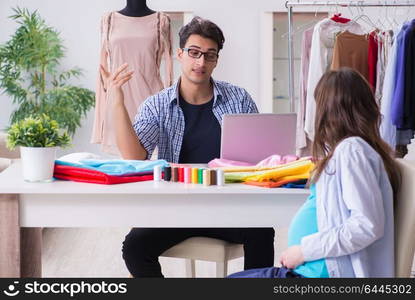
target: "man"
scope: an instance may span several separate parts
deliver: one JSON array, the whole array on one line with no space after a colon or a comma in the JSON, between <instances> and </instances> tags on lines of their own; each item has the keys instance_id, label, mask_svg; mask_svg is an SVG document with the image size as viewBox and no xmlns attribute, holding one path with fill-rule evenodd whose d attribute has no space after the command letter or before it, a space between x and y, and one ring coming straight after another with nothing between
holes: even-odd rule
<instances>
[{"instance_id":1,"label":"man","mask_svg":"<svg viewBox=\"0 0 415 300\"><path fill-rule=\"evenodd\" d=\"M205 163L220 156L220 148L221 122L223 114L236 113L257 113L257 108L250 96L245 90L227 83L213 80L211 75L217 63L224 41L223 33L217 25L205 19L196 17L180 30L180 47L177 51L177 57L182 67L181 76L177 83L155 95L148 98L142 105L132 127L123 100L122 85L133 76L133 71L126 72L127 65L122 66L111 75L101 67L101 73L109 85L112 108L116 122L117 144L123 158L143 160L151 157L153 150L158 146L158 157L174 163ZM153 229L133 228L127 236L123 244L123 257L130 272L135 277L163 277L158 258L164 251L190 237L201 236L220 239L235 243L243 243L245 254L244 269L274 266L274 230L270 228L165 228Z\"/></svg>"}]
</instances>

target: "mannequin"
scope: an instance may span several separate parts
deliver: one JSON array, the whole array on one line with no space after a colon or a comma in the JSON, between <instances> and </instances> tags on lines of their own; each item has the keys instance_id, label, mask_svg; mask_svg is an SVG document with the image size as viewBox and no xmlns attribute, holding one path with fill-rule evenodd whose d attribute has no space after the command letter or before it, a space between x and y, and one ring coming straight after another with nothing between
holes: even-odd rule
<instances>
[{"instance_id":1,"label":"mannequin","mask_svg":"<svg viewBox=\"0 0 415 300\"><path fill-rule=\"evenodd\" d=\"M132 123L141 103L148 97L171 85L173 76L172 63L172 48L170 26L170 18L164 12L156 12L148 8L145 0L127 0L126 7L120 11L107 12L101 19L101 39L100 64L106 70L110 71L115 70L124 63L128 63L131 69L135 71L134 76L123 88L126 108ZM92 143L101 144L101 150L106 153L118 156L120 155L116 145L116 139L110 104L106 88L106 84L98 71L96 93L95 118L91 141ZM161 59L165 62L164 66L165 70L163 80L161 76L160 71Z\"/></svg>"},{"instance_id":2,"label":"mannequin","mask_svg":"<svg viewBox=\"0 0 415 300\"><path fill-rule=\"evenodd\" d=\"M154 13L156 12L148 8L146 4L146 0L127 0L127 4L125 8L118 12L126 16L135 17L141 17L149 15Z\"/></svg>"}]
</instances>

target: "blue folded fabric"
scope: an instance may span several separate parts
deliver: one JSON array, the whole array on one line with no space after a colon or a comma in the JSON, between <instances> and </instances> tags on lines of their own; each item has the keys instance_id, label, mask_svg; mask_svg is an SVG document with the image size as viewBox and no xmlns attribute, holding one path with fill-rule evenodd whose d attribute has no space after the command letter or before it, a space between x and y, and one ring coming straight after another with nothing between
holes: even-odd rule
<instances>
[{"instance_id":1,"label":"blue folded fabric","mask_svg":"<svg viewBox=\"0 0 415 300\"><path fill-rule=\"evenodd\" d=\"M282 185L281 187L286 188L305 188L307 181L306 179L302 179L304 180L300 180L293 182Z\"/></svg>"},{"instance_id":2,"label":"blue folded fabric","mask_svg":"<svg viewBox=\"0 0 415 300\"><path fill-rule=\"evenodd\" d=\"M55 160L55 164L71 166L82 168L90 169L102 172L109 175L121 176L134 175L138 173L152 173L155 166L165 167L169 165L166 160L122 160L104 160L89 159L85 160L82 160L78 163L69 162L60 160Z\"/></svg>"}]
</instances>

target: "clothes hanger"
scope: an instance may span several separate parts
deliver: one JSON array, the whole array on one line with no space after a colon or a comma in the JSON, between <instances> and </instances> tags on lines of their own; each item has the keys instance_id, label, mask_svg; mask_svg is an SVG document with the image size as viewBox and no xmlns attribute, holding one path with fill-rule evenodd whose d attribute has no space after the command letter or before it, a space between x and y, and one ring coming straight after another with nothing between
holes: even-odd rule
<instances>
[{"instance_id":1,"label":"clothes hanger","mask_svg":"<svg viewBox=\"0 0 415 300\"><path fill-rule=\"evenodd\" d=\"M408 8L407 11L406 17L404 22L408 22L409 21L409 17L411 14L412 10L414 6L409 6L409 10ZM407 2L408 6L410 3L409 3L410 1L408 0Z\"/></svg>"},{"instance_id":2,"label":"clothes hanger","mask_svg":"<svg viewBox=\"0 0 415 300\"><path fill-rule=\"evenodd\" d=\"M314 24L321 20L319 19L317 19L317 15L320 9L320 6L316 6L315 14L314 15L313 19L305 24L300 25L296 27L296 28L292 33L292 35L294 35L300 32L301 32L305 31L302 29L310 27L312 25L316 25ZM286 38L284 37L288 36L289 32L288 31L281 35L281 38ZM312 2L315 3L316 3L316 1Z\"/></svg>"},{"instance_id":3,"label":"clothes hanger","mask_svg":"<svg viewBox=\"0 0 415 300\"><path fill-rule=\"evenodd\" d=\"M395 26L399 26L399 24L396 19L397 14L397 10L398 8L399 7L395 6L393 14L393 18L392 20L395 25Z\"/></svg>"},{"instance_id":4,"label":"clothes hanger","mask_svg":"<svg viewBox=\"0 0 415 300\"><path fill-rule=\"evenodd\" d=\"M335 11L333 15L330 19L336 22L341 23L347 23L351 20L350 19L342 17L341 18L341 13L339 13L338 8L338 4L336 1L335 10Z\"/></svg>"},{"instance_id":5,"label":"clothes hanger","mask_svg":"<svg viewBox=\"0 0 415 300\"><path fill-rule=\"evenodd\" d=\"M378 13L378 17L375 23L377 28L382 29L379 31L383 31L387 29L386 28L385 24L382 20L382 8L380 5Z\"/></svg>"},{"instance_id":6,"label":"clothes hanger","mask_svg":"<svg viewBox=\"0 0 415 300\"><path fill-rule=\"evenodd\" d=\"M388 14L388 7L386 6L386 2L384 5L385 9L385 19L390 28L388 29L392 29L394 26L394 25L391 21Z\"/></svg>"},{"instance_id":7,"label":"clothes hanger","mask_svg":"<svg viewBox=\"0 0 415 300\"><path fill-rule=\"evenodd\" d=\"M371 27L372 30L377 28L376 24L365 14L363 8L360 6L358 6L359 10L360 11L358 16L353 19L350 23L357 22L360 20L364 22ZM369 31L371 31L370 29Z\"/></svg>"},{"instance_id":8,"label":"clothes hanger","mask_svg":"<svg viewBox=\"0 0 415 300\"><path fill-rule=\"evenodd\" d=\"M352 20L347 18L341 17L341 13L337 13L339 14L335 14L331 17L331 21L332 20L339 23L347 23Z\"/></svg>"}]
</instances>

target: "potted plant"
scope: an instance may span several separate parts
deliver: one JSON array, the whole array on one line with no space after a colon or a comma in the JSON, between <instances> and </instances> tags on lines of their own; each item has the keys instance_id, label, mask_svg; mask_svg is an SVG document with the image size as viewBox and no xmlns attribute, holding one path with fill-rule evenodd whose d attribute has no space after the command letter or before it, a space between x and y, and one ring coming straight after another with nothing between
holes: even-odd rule
<instances>
[{"instance_id":1,"label":"potted plant","mask_svg":"<svg viewBox=\"0 0 415 300\"><path fill-rule=\"evenodd\" d=\"M54 164L57 147L63 147L69 145L70 139L67 132L60 133L59 127L57 121L53 120L45 114L34 117L30 116L22 120L15 122L8 130L7 147L12 150L17 146L20 146L23 173L23 177L26 181L35 182L44 182L51 181L53 177Z\"/></svg>"},{"instance_id":2,"label":"potted plant","mask_svg":"<svg viewBox=\"0 0 415 300\"><path fill-rule=\"evenodd\" d=\"M10 96L14 104L17 104L17 108L10 116L10 125L31 115L38 116L45 114L54 120L72 136L75 132L76 128L80 126L81 119L90 109L94 104L94 93L90 90L69 84L70 79L73 83L72 77L79 77L82 73L81 69L75 68L65 71L59 71L60 60L64 57L64 46L58 32L45 24L45 22L36 11L32 13L25 9L16 8L11 18L17 21L19 26L8 42L0 46L0 90Z\"/></svg>"}]
</instances>

